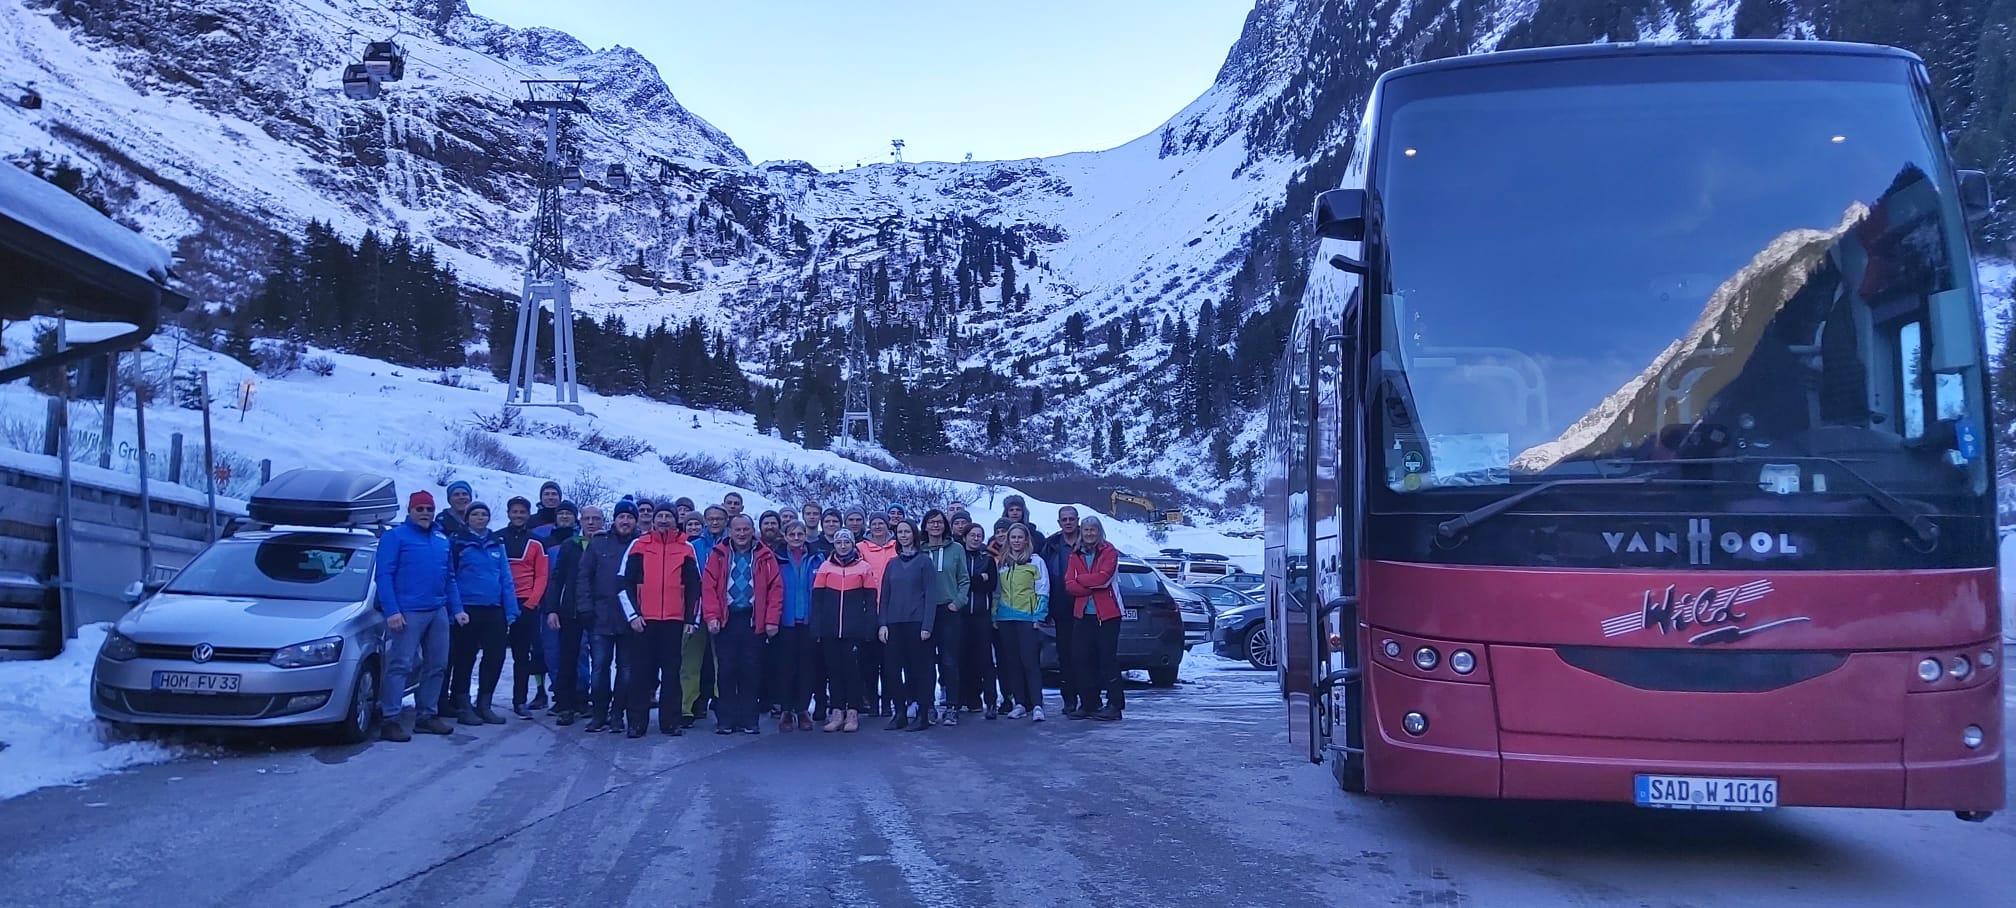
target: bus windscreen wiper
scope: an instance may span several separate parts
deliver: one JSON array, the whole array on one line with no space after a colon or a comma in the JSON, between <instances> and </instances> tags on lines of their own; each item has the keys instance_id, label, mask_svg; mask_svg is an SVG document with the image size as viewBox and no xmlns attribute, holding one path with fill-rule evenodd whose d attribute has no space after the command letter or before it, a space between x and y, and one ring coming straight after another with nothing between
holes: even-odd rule
<instances>
[{"instance_id":1,"label":"bus windscreen wiper","mask_svg":"<svg viewBox=\"0 0 2016 908\"><path fill-rule=\"evenodd\" d=\"M1479 524L1498 516L1540 494L1563 487L1582 486L1614 487L1640 485L1695 485L1706 486L1744 484L1734 480L1719 480L1681 479L1659 474L1646 474L1633 476L1576 478L1551 480L1539 483L1438 524L1437 536L1446 540L1452 540ZM1657 465L1664 466L1675 461L1659 461Z\"/></svg>"},{"instance_id":2,"label":"bus windscreen wiper","mask_svg":"<svg viewBox=\"0 0 2016 908\"><path fill-rule=\"evenodd\" d=\"M1890 516L1905 524L1921 544L1928 546L1936 544L1940 536L1940 528L1928 516L1912 507L1841 460L1824 456L1800 455L1760 457L1753 456L1686 457L1656 461L1657 464L1738 464L1753 465L1773 463L1811 463L1824 464L1835 468L1861 485L1867 497Z\"/></svg>"}]
</instances>

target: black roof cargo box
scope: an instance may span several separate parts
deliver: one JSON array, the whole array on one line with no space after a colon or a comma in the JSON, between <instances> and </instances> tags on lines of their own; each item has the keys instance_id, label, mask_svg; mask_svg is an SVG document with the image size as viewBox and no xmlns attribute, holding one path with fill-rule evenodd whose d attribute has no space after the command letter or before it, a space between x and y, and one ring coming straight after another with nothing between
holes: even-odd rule
<instances>
[{"instance_id":1,"label":"black roof cargo box","mask_svg":"<svg viewBox=\"0 0 2016 908\"><path fill-rule=\"evenodd\" d=\"M255 491L248 503L248 515L252 521L275 525L348 527L373 526L392 523L398 515L399 507L395 485L391 479L373 474L338 470L295 469L276 477Z\"/></svg>"}]
</instances>

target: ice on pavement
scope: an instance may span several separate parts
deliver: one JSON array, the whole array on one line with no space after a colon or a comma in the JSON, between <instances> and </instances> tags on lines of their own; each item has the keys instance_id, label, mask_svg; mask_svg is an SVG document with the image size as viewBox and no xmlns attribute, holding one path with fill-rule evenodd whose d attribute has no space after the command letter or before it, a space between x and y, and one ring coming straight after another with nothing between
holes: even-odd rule
<instances>
[{"instance_id":1,"label":"ice on pavement","mask_svg":"<svg viewBox=\"0 0 2016 908\"><path fill-rule=\"evenodd\" d=\"M92 714L89 697L92 665L110 624L83 626L61 656L47 661L0 662L0 745L0 799L12 798L46 786L78 783L129 766L165 761L178 755L175 749L153 741L109 741Z\"/></svg>"}]
</instances>

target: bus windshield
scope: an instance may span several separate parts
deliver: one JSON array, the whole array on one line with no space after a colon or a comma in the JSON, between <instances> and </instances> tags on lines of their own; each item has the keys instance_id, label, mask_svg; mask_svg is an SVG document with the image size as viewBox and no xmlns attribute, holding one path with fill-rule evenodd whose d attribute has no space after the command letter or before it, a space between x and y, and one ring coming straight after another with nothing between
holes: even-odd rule
<instances>
[{"instance_id":1,"label":"bus windshield","mask_svg":"<svg viewBox=\"0 0 2016 908\"><path fill-rule=\"evenodd\" d=\"M1840 472L1906 495L1980 496L1986 492L1981 324L1964 218L1929 108L1905 59L1816 54L1669 53L1434 71L1393 79L1386 92L1373 171L1383 287L1371 376L1385 487L1401 494L1644 473L1657 461L1712 464L1739 494L1860 493Z\"/></svg>"}]
</instances>

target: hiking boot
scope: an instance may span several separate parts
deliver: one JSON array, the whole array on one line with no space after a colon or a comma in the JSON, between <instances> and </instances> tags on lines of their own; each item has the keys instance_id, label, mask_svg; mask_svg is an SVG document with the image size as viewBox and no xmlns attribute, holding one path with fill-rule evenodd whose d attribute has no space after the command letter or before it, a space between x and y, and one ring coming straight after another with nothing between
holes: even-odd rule
<instances>
[{"instance_id":1,"label":"hiking boot","mask_svg":"<svg viewBox=\"0 0 2016 908\"><path fill-rule=\"evenodd\" d=\"M958 710L947 710L941 715L940 724L948 726L957 726L959 722L959 714Z\"/></svg>"},{"instance_id":2,"label":"hiking boot","mask_svg":"<svg viewBox=\"0 0 2016 908\"><path fill-rule=\"evenodd\" d=\"M605 722L599 719L591 719L584 728L584 732L591 733L600 733L606 730L608 726Z\"/></svg>"},{"instance_id":3,"label":"hiking boot","mask_svg":"<svg viewBox=\"0 0 2016 908\"><path fill-rule=\"evenodd\" d=\"M885 730L896 731L904 730L909 720L907 714L898 714L893 717L889 723L885 726Z\"/></svg>"},{"instance_id":4,"label":"hiking boot","mask_svg":"<svg viewBox=\"0 0 2016 908\"><path fill-rule=\"evenodd\" d=\"M661 734L671 737L678 737L683 735L683 728L676 723L661 725Z\"/></svg>"},{"instance_id":5,"label":"hiking boot","mask_svg":"<svg viewBox=\"0 0 2016 908\"><path fill-rule=\"evenodd\" d=\"M718 735L731 735L735 733L735 729L729 725L722 724L716 726L715 733Z\"/></svg>"},{"instance_id":6,"label":"hiking boot","mask_svg":"<svg viewBox=\"0 0 2016 908\"><path fill-rule=\"evenodd\" d=\"M1019 720L1024 718L1028 715L1023 708L1018 705L1012 711L1007 714L1006 718L1013 720Z\"/></svg>"},{"instance_id":7,"label":"hiking boot","mask_svg":"<svg viewBox=\"0 0 2016 908\"><path fill-rule=\"evenodd\" d=\"M626 720L620 717L611 720L606 731L613 733L624 733L626 730Z\"/></svg>"},{"instance_id":8,"label":"hiking boot","mask_svg":"<svg viewBox=\"0 0 2016 908\"><path fill-rule=\"evenodd\" d=\"M1075 720L1091 719L1094 711L1089 704L1080 704L1074 708L1067 708L1066 713L1067 718Z\"/></svg>"},{"instance_id":9,"label":"hiking boot","mask_svg":"<svg viewBox=\"0 0 2016 908\"><path fill-rule=\"evenodd\" d=\"M576 721L576 715L570 711L561 710L557 712L556 725L563 727L572 726Z\"/></svg>"},{"instance_id":10,"label":"hiking boot","mask_svg":"<svg viewBox=\"0 0 2016 908\"><path fill-rule=\"evenodd\" d=\"M475 710L475 716L484 723L495 725L507 724L505 720L494 712L488 703Z\"/></svg>"},{"instance_id":11,"label":"hiking boot","mask_svg":"<svg viewBox=\"0 0 2016 908\"><path fill-rule=\"evenodd\" d=\"M428 716L416 721L413 731L417 733L435 735L450 735L453 731L453 727L439 716Z\"/></svg>"},{"instance_id":12,"label":"hiking boot","mask_svg":"<svg viewBox=\"0 0 2016 908\"><path fill-rule=\"evenodd\" d=\"M739 730L742 734L751 735L758 735L761 733L757 724L752 723L748 725L742 726Z\"/></svg>"},{"instance_id":13,"label":"hiking boot","mask_svg":"<svg viewBox=\"0 0 2016 908\"><path fill-rule=\"evenodd\" d=\"M466 704L462 704L457 711L457 720L461 725L470 726L479 726L486 723L474 709Z\"/></svg>"},{"instance_id":14,"label":"hiking boot","mask_svg":"<svg viewBox=\"0 0 2016 908\"><path fill-rule=\"evenodd\" d=\"M797 730L797 713L782 713L779 723L779 732L791 732Z\"/></svg>"},{"instance_id":15,"label":"hiking boot","mask_svg":"<svg viewBox=\"0 0 2016 908\"><path fill-rule=\"evenodd\" d=\"M1030 715L1033 722L1041 722L1045 720L1044 712L1042 706L1038 706L1033 708Z\"/></svg>"},{"instance_id":16,"label":"hiking boot","mask_svg":"<svg viewBox=\"0 0 2016 908\"><path fill-rule=\"evenodd\" d=\"M842 731L848 733L857 732L859 729L859 710L850 709L845 712L844 723L841 728Z\"/></svg>"},{"instance_id":17,"label":"hiking boot","mask_svg":"<svg viewBox=\"0 0 2016 908\"><path fill-rule=\"evenodd\" d=\"M648 729L643 723L629 729L626 734L626 738L633 739L642 738L647 734Z\"/></svg>"},{"instance_id":18,"label":"hiking boot","mask_svg":"<svg viewBox=\"0 0 2016 908\"><path fill-rule=\"evenodd\" d=\"M384 722L380 730L380 738L385 741L401 743L410 742L412 737L397 720Z\"/></svg>"},{"instance_id":19,"label":"hiking boot","mask_svg":"<svg viewBox=\"0 0 2016 908\"><path fill-rule=\"evenodd\" d=\"M1122 719L1122 710L1116 705L1110 703L1092 715L1092 718L1101 721L1118 721Z\"/></svg>"},{"instance_id":20,"label":"hiking boot","mask_svg":"<svg viewBox=\"0 0 2016 908\"><path fill-rule=\"evenodd\" d=\"M842 711L838 709L832 709L828 711L828 719L822 730L825 732L833 732L840 731L846 718L846 714Z\"/></svg>"},{"instance_id":21,"label":"hiking boot","mask_svg":"<svg viewBox=\"0 0 2016 908\"><path fill-rule=\"evenodd\" d=\"M528 708L532 710L539 710L546 709L550 703L546 692L542 690L534 697L528 705Z\"/></svg>"},{"instance_id":22,"label":"hiking boot","mask_svg":"<svg viewBox=\"0 0 2016 908\"><path fill-rule=\"evenodd\" d=\"M514 714L521 719L525 720L529 720L533 718L530 709L526 706L522 704L514 704L512 710Z\"/></svg>"}]
</instances>

